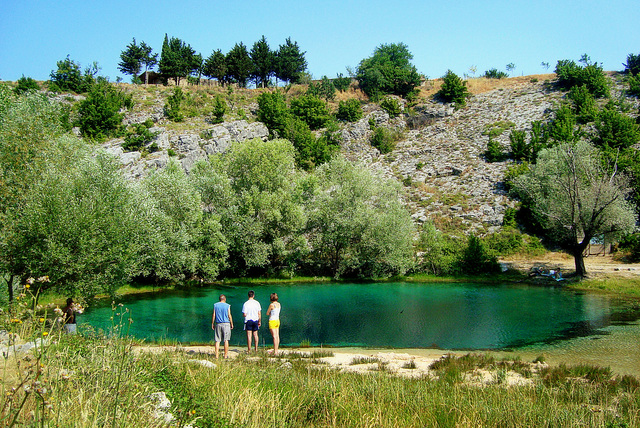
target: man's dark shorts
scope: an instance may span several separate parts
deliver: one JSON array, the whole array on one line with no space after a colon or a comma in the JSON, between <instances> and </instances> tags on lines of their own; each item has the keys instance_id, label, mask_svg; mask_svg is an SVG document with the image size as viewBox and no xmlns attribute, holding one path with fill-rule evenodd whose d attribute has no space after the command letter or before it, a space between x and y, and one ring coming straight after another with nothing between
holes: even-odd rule
<instances>
[{"instance_id":1,"label":"man's dark shorts","mask_svg":"<svg viewBox=\"0 0 640 428\"><path fill-rule=\"evenodd\" d=\"M258 331L259 329L259 322L257 321L251 320L247 320L245 323L245 330L248 331Z\"/></svg>"}]
</instances>

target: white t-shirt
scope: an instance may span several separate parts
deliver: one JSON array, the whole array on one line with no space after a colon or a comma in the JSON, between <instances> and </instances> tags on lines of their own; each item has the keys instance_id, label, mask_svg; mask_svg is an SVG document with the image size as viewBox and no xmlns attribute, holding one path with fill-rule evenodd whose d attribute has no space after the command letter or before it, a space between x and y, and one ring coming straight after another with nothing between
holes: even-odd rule
<instances>
[{"instance_id":1,"label":"white t-shirt","mask_svg":"<svg viewBox=\"0 0 640 428\"><path fill-rule=\"evenodd\" d=\"M245 314L245 321L251 320L255 321L259 321L259 315L261 311L261 306L259 302L254 299L250 299L243 304L242 312Z\"/></svg>"}]
</instances>

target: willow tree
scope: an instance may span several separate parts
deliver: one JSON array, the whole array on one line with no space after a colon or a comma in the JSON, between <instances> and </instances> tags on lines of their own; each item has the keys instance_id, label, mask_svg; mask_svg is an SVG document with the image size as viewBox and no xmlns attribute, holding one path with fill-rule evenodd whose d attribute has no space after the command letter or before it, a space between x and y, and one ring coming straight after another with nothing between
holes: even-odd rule
<instances>
[{"instance_id":1,"label":"willow tree","mask_svg":"<svg viewBox=\"0 0 640 428\"><path fill-rule=\"evenodd\" d=\"M540 151L536 164L531 166L530 172L515 179L515 188L526 202L542 226L546 229L548 236L571 254L575 260L576 275L585 276L584 252L592 239L602 235L613 237L633 230L636 218L633 207L626 198L629 192L628 180L613 168L605 168L599 151L589 143L581 141L571 144L564 144Z\"/></svg>"}]
</instances>

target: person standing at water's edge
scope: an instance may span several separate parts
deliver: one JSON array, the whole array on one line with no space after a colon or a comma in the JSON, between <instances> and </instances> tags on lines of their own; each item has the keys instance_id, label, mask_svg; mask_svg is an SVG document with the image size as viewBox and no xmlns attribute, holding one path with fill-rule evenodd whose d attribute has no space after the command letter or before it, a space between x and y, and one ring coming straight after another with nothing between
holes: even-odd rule
<instances>
[{"instance_id":1,"label":"person standing at water's edge","mask_svg":"<svg viewBox=\"0 0 640 428\"><path fill-rule=\"evenodd\" d=\"M224 359L228 358L229 343L231 332L233 328L233 321L230 306L226 301L226 296L222 293L219 297L219 302L215 303L212 316L212 328L215 333L215 355L217 360L219 354L219 350L220 340L224 341Z\"/></svg>"},{"instance_id":2,"label":"person standing at water's edge","mask_svg":"<svg viewBox=\"0 0 640 428\"><path fill-rule=\"evenodd\" d=\"M280 316L281 305L278 301L278 297L277 293L272 293L270 297L271 303L267 310L267 315L269 318L269 328L273 338L274 347L273 352L276 356L278 351L280 340L279 333L280 321L279 314Z\"/></svg>"},{"instance_id":3,"label":"person standing at water's edge","mask_svg":"<svg viewBox=\"0 0 640 428\"><path fill-rule=\"evenodd\" d=\"M245 328L247 335L248 352L251 352L252 338L255 342L254 347L255 351L257 351L258 345L258 331L261 324L261 306L259 302L254 299L255 294L253 290L248 292L248 300L243 304L242 312L245 319Z\"/></svg>"},{"instance_id":4,"label":"person standing at water's edge","mask_svg":"<svg viewBox=\"0 0 640 428\"><path fill-rule=\"evenodd\" d=\"M66 302L68 304L62 309L64 324L64 329L65 333L70 334L76 334L76 308L74 302L72 298L68 298Z\"/></svg>"}]
</instances>

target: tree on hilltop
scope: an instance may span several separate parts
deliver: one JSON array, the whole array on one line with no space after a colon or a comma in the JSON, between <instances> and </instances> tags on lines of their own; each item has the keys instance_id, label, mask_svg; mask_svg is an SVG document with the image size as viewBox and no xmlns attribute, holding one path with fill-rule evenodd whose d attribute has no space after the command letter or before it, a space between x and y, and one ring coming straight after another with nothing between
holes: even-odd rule
<instances>
[{"instance_id":1,"label":"tree on hilltop","mask_svg":"<svg viewBox=\"0 0 640 428\"><path fill-rule=\"evenodd\" d=\"M178 86L181 78L186 77L199 70L202 65L202 59L201 55L195 53L194 49L183 41L174 37L170 38L165 34L159 65L159 70L164 79L173 78Z\"/></svg>"},{"instance_id":2,"label":"tree on hilltop","mask_svg":"<svg viewBox=\"0 0 640 428\"><path fill-rule=\"evenodd\" d=\"M248 80L252 73L253 69L253 64L246 47L246 46L241 42L233 47L226 56L226 62L228 69L227 73L230 78L241 87L245 88L247 86Z\"/></svg>"},{"instance_id":3,"label":"tree on hilltop","mask_svg":"<svg viewBox=\"0 0 640 428\"><path fill-rule=\"evenodd\" d=\"M362 90L370 97L378 97L384 94L393 94L405 97L415 89L420 83L420 77L415 66L410 63L414 56L409 51L407 45L401 43L393 44L383 44L376 48L372 56L361 61L356 71L356 77Z\"/></svg>"},{"instance_id":4,"label":"tree on hilltop","mask_svg":"<svg viewBox=\"0 0 640 428\"><path fill-rule=\"evenodd\" d=\"M276 55L276 65L275 67L276 77L281 80L291 83L298 83L300 80L303 72L306 71L307 66L307 62L305 58L305 52L301 52L297 42L292 42L290 37L286 39L286 40L284 45L280 45Z\"/></svg>"},{"instance_id":5,"label":"tree on hilltop","mask_svg":"<svg viewBox=\"0 0 640 428\"><path fill-rule=\"evenodd\" d=\"M250 55L253 65L253 69L251 75L255 80L257 86L262 85L262 87L268 87L270 78L275 72L275 53L270 48L264 35L263 35L261 39L254 44L251 50Z\"/></svg>"},{"instance_id":6,"label":"tree on hilltop","mask_svg":"<svg viewBox=\"0 0 640 428\"><path fill-rule=\"evenodd\" d=\"M122 51L120 56L121 60L117 67L122 73L132 75L136 79L144 65L145 79L145 84L148 84L148 77L146 72L154 67L158 63L157 58L158 54L152 54L152 48L143 41L138 46L134 37L133 41L128 45L126 49Z\"/></svg>"},{"instance_id":7,"label":"tree on hilltop","mask_svg":"<svg viewBox=\"0 0 640 428\"><path fill-rule=\"evenodd\" d=\"M228 68L225 55L220 49L215 51L205 60L203 70L203 75L209 78L215 78L222 85L228 82L229 78L228 73Z\"/></svg>"}]
</instances>

